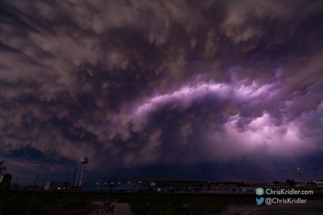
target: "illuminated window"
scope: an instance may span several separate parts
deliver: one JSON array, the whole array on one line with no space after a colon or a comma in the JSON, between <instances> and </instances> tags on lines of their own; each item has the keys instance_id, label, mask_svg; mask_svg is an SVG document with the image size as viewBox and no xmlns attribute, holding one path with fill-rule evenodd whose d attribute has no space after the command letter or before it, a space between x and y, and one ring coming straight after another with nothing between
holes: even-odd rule
<instances>
[{"instance_id":1,"label":"illuminated window","mask_svg":"<svg viewBox=\"0 0 323 215\"><path fill-rule=\"evenodd\" d=\"M139 183L142 183L142 181L139 181Z\"/></svg>"},{"instance_id":2,"label":"illuminated window","mask_svg":"<svg viewBox=\"0 0 323 215\"><path fill-rule=\"evenodd\" d=\"M130 184L131 182L132 181L127 182Z\"/></svg>"},{"instance_id":3,"label":"illuminated window","mask_svg":"<svg viewBox=\"0 0 323 215\"><path fill-rule=\"evenodd\" d=\"M111 182L111 184L114 184L114 182Z\"/></svg>"},{"instance_id":4,"label":"illuminated window","mask_svg":"<svg viewBox=\"0 0 323 215\"><path fill-rule=\"evenodd\" d=\"M118 184L121 184L121 182L118 182Z\"/></svg>"},{"instance_id":5,"label":"illuminated window","mask_svg":"<svg viewBox=\"0 0 323 215\"><path fill-rule=\"evenodd\" d=\"M58 187L58 190L60 190L60 187Z\"/></svg>"},{"instance_id":6,"label":"illuminated window","mask_svg":"<svg viewBox=\"0 0 323 215\"><path fill-rule=\"evenodd\" d=\"M98 185L98 183L95 184Z\"/></svg>"},{"instance_id":7,"label":"illuminated window","mask_svg":"<svg viewBox=\"0 0 323 215\"><path fill-rule=\"evenodd\" d=\"M106 182L103 184L108 184Z\"/></svg>"}]
</instances>

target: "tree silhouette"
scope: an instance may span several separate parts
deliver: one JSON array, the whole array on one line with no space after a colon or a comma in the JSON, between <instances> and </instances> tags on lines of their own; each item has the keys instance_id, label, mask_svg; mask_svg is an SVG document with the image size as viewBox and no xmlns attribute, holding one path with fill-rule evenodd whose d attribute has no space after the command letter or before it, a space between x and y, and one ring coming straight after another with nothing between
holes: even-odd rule
<instances>
[{"instance_id":1,"label":"tree silhouette","mask_svg":"<svg viewBox=\"0 0 323 215\"><path fill-rule=\"evenodd\" d=\"M297 185L296 184L296 182L292 179L293 180L287 179L286 182L288 184L291 186Z\"/></svg>"},{"instance_id":2,"label":"tree silhouette","mask_svg":"<svg viewBox=\"0 0 323 215\"><path fill-rule=\"evenodd\" d=\"M4 161L0 161L0 175L4 173L2 172L6 170L6 166L3 166L3 165L5 162Z\"/></svg>"}]
</instances>

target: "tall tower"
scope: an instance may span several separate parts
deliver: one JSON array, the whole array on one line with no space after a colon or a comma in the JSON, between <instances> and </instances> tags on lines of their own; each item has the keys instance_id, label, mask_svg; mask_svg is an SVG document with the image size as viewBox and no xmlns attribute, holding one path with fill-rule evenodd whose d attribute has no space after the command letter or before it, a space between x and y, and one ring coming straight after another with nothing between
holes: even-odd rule
<instances>
[{"instance_id":1,"label":"tall tower","mask_svg":"<svg viewBox=\"0 0 323 215\"><path fill-rule=\"evenodd\" d=\"M77 179L75 185L77 186L81 186L83 185L81 184L86 182L87 170L86 165L88 162L88 157L82 157L81 160L77 176Z\"/></svg>"},{"instance_id":2,"label":"tall tower","mask_svg":"<svg viewBox=\"0 0 323 215\"><path fill-rule=\"evenodd\" d=\"M302 173L302 171L299 167L297 170L298 174L299 173L302 183L304 183L304 179L301 173Z\"/></svg>"}]
</instances>

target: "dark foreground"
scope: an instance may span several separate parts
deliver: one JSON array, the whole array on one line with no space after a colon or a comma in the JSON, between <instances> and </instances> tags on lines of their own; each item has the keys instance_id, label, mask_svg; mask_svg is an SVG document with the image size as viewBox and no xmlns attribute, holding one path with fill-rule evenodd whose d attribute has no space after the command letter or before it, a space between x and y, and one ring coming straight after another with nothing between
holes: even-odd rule
<instances>
[{"instance_id":1,"label":"dark foreground","mask_svg":"<svg viewBox=\"0 0 323 215\"><path fill-rule=\"evenodd\" d=\"M18 214L43 214L50 215L55 214L70 215L74 214L87 215L98 214L131 215L134 210L140 211L137 206L142 204L142 202L150 201L155 198L156 202L151 202L151 204L156 204L156 208L149 208L144 210L152 210L152 213L139 213L147 215L154 214L173 215L186 214L184 212L178 213L174 210L174 206L169 205L169 201L176 201L180 204L184 205L184 209L188 208L196 214L200 210L212 210L218 213L208 213L211 214L224 214L228 215L249 214L276 214L280 215L285 214L323 214L323 193L317 193L307 196L268 196L264 195L263 197L280 198L298 198L307 199L306 203L286 203L266 205L265 202L260 205L256 205L256 198L261 198L254 194L173 194L170 196L164 193L144 194L130 193L122 193L116 194L110 193L84 193L62 192L43 192L21 191L10 192L11 203L8 198L2 194L2 199L0 202L0 211L1 215L12 214L9 210L6 213L3 203L16 207L17 203L22 208L25 200L26 206ZM220 205L218 208L209 207L212 203ZM179 199L186 200L181 203ZM157 203L162 201L162 204Z\"/></svg>"},{"instance_id":2,"label":"dark foreground","mask_svg":"<svg viewBox=\"0 0 323 215\"><path fill-rule=\"evenodd\" d=\"M269 205L271 206L265 205L259 205L261 206L253 205L255 206L247 205L231 204L226 212L222 214L229 215L235 215L240 214L240 215L244 214L253 215L260 214L287 215L291 214L292 215L301 215L305 214L310 215L316 215L323 214L323 201L321 200L317 200L313 201L310 201L305 204L285 204Z\"/></svg>"}]
</instances>

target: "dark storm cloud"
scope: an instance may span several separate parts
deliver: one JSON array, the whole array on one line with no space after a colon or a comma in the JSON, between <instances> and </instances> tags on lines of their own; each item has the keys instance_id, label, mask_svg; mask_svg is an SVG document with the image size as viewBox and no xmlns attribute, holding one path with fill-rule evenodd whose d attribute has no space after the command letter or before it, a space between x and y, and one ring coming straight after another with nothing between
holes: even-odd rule
<instances>
[{"instance_id":1,"label":"dark storm cloud","mask_svg":"<svg viewBox=\"0 0 323 215\"><path fill-rule=\"evenodd\" d=\"M1 156L17 161L21 159L16 152L25 148L36 150L49 159L63 158L77 161L85 154L98 169L106 162L118 166L140 166L157 162L176 163L238 160L262 152L264 156L273 154L283 157L292 157L298 154L307 154L322 149L323 84L322 3L318 1L301 2L253 1L238 2L232 1L67 1L4 1L1 8L0 30L0 111L0 138ZM46 166L49 161L30 156L40 164ZM62 162L56 165L50 167L56 170L62 168Z\"/></svg>"}]
</instances>

